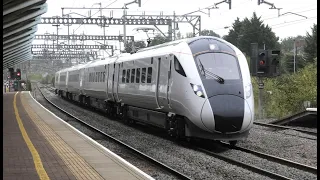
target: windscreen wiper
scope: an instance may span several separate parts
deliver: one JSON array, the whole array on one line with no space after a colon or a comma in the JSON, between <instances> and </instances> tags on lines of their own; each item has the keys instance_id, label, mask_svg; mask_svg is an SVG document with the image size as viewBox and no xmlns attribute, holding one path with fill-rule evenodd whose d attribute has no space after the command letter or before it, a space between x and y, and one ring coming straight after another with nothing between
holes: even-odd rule
<instances>
[{"instance_id":1,"label":"windscreen wiper","mask_svg":"<svg viewBox=\"0 0 320 180\"><path fill-rule=\"evenodd\" d=\"M207 72L209 76L214 77L215 77L215 78L219 83L223 84L224 83L224 79L221 77L207 70L205 70L206 74Z\"/></svg>"},{"instance_id":2,"label":"windscreen wiper","mask_svg":"<svg viewBox=\"0 0 320 180\"><path fill-rule=\"evenodd\" d=\"M206 75L204 67L200 59L197 60L199 60L201 69L199 70L203 71L204 76L206 77Z\"/></svg>"},{"instance_id":3,"label":"windscreen wiper","mask_svg":"<svg viewBox=\"0 0 320 180\"><path fill-rule=\"evenodd\" d=\"M204 73L205 78L207 73L211 78L215 78L219 83L223 84L224 83L224 79L221 77L205 69L200 59L199 60L201 69Z\"/></svg>"}]
</instances>

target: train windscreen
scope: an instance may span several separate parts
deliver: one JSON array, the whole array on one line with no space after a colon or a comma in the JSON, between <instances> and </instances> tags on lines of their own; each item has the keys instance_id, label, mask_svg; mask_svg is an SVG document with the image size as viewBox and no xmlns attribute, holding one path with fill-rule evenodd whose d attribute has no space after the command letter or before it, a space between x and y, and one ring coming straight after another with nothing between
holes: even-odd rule
<instances>
[{"instance_id":1,"label":"train windscreen","mask_svg":"<svg viewBox=\"0 0 320 180\"><path fill-rule=\"evenodd\" d=\"M214 78L211 76L216 75L226 80L237 80L241 78L237 61L237 59L233 56L229 54L223 53L215 53L209 52L211 53L207 53L201 54L195 57L196 60L200 71L206 79L210 79Z\"/></svg>"}]
</instances>

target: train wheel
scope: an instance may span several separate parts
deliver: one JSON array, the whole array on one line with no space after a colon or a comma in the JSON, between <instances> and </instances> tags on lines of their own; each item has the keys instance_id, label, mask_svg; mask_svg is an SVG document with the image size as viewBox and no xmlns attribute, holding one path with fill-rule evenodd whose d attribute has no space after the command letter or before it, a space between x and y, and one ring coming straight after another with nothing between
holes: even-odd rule
<instances>
[{"instance_id":1,"label":"train wheel","mask_svg":"<svg viewBox=\"0 0 320 180\"><path fill-rule=\"evenodd\" d=\"M113 108L114 109L110 103L106 103L106 113L109 118L113 117L114 112Z\"/></svg>"},{"instance_id":2,"label":"train wheel","mask_svg":"<svg viewBox=\"0 0 320 180\"><path fill-rule=\"evenodd\" d=\"M236 140L232 140L234 141L229 141L229 142L231 146L235 146L236 145L238 141Z\"/></svg>"},{"instance_id":3,"label":"train wheel","mask_svg":"<svg viewBox=\"0 0 320 180\"><path fill-rule=\"evenodd\" d=\"M124 124L129 124L129 119L127 115L127 107L125 106L121 107L119 108L121 108L120 111L120 119L124 121L126 123Z\"/></svg>"},{"instance_id":4,"label":"train wheel","mask_svg":"<svg viewBox=\"0 0 320 180\"><path fill-rule=\"evenodd\" d=\"M173 115L170 117L168 117L167 123L168 121L167 127L168 131L168 135L175 138L177 140L183 140L185 137L185 122L183 118L178 116Z\"/></svg>"}]
</instances>

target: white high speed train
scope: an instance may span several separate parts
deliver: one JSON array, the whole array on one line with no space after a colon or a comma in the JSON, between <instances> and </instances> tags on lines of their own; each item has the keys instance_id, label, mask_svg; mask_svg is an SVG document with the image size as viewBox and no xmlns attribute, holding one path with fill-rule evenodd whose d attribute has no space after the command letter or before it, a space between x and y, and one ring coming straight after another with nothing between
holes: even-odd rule
<instances>
[{"instance_id":1,"label":"white high speed train","mask_svg":"<svg viewBox=\"0 0 320 180\"><path fill-rule=\"evenodd\" d=\"M231 144L235 144L237 140L246 138L252 126L254 119L254 102L252 86L247 60L242 52L236 47L222 39L209 36L200 36L171 42L143 49L133 54L123 54L103 60L94 61L58 71L55 75L55 81L56 93L62 96L94 108L104 110L107 114L119 116L126 120L137 121L166 129L171 136L182 137L194 137L206 139L230 141Z\"/></svg>"}]
</instances>

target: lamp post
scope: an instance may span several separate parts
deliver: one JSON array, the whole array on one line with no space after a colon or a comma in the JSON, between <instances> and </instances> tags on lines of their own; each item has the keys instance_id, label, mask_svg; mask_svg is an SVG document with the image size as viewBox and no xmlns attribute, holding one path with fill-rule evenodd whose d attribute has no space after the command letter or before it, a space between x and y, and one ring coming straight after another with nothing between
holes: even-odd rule
<instances>
[{"instance_id":1,"label":"lamp post","mask_svg":"<svg viewBox=\"0 0 320 180\"><path fill-rule=\"evenodd\" d=\"M293 43L294 47L294 51L293 49L294 57L294 74L296 71L296 53L297 55L296 48L296 41L300 41L299 42L303 39L294 39L294 45Z\"/></svg>"}]
</instances>

